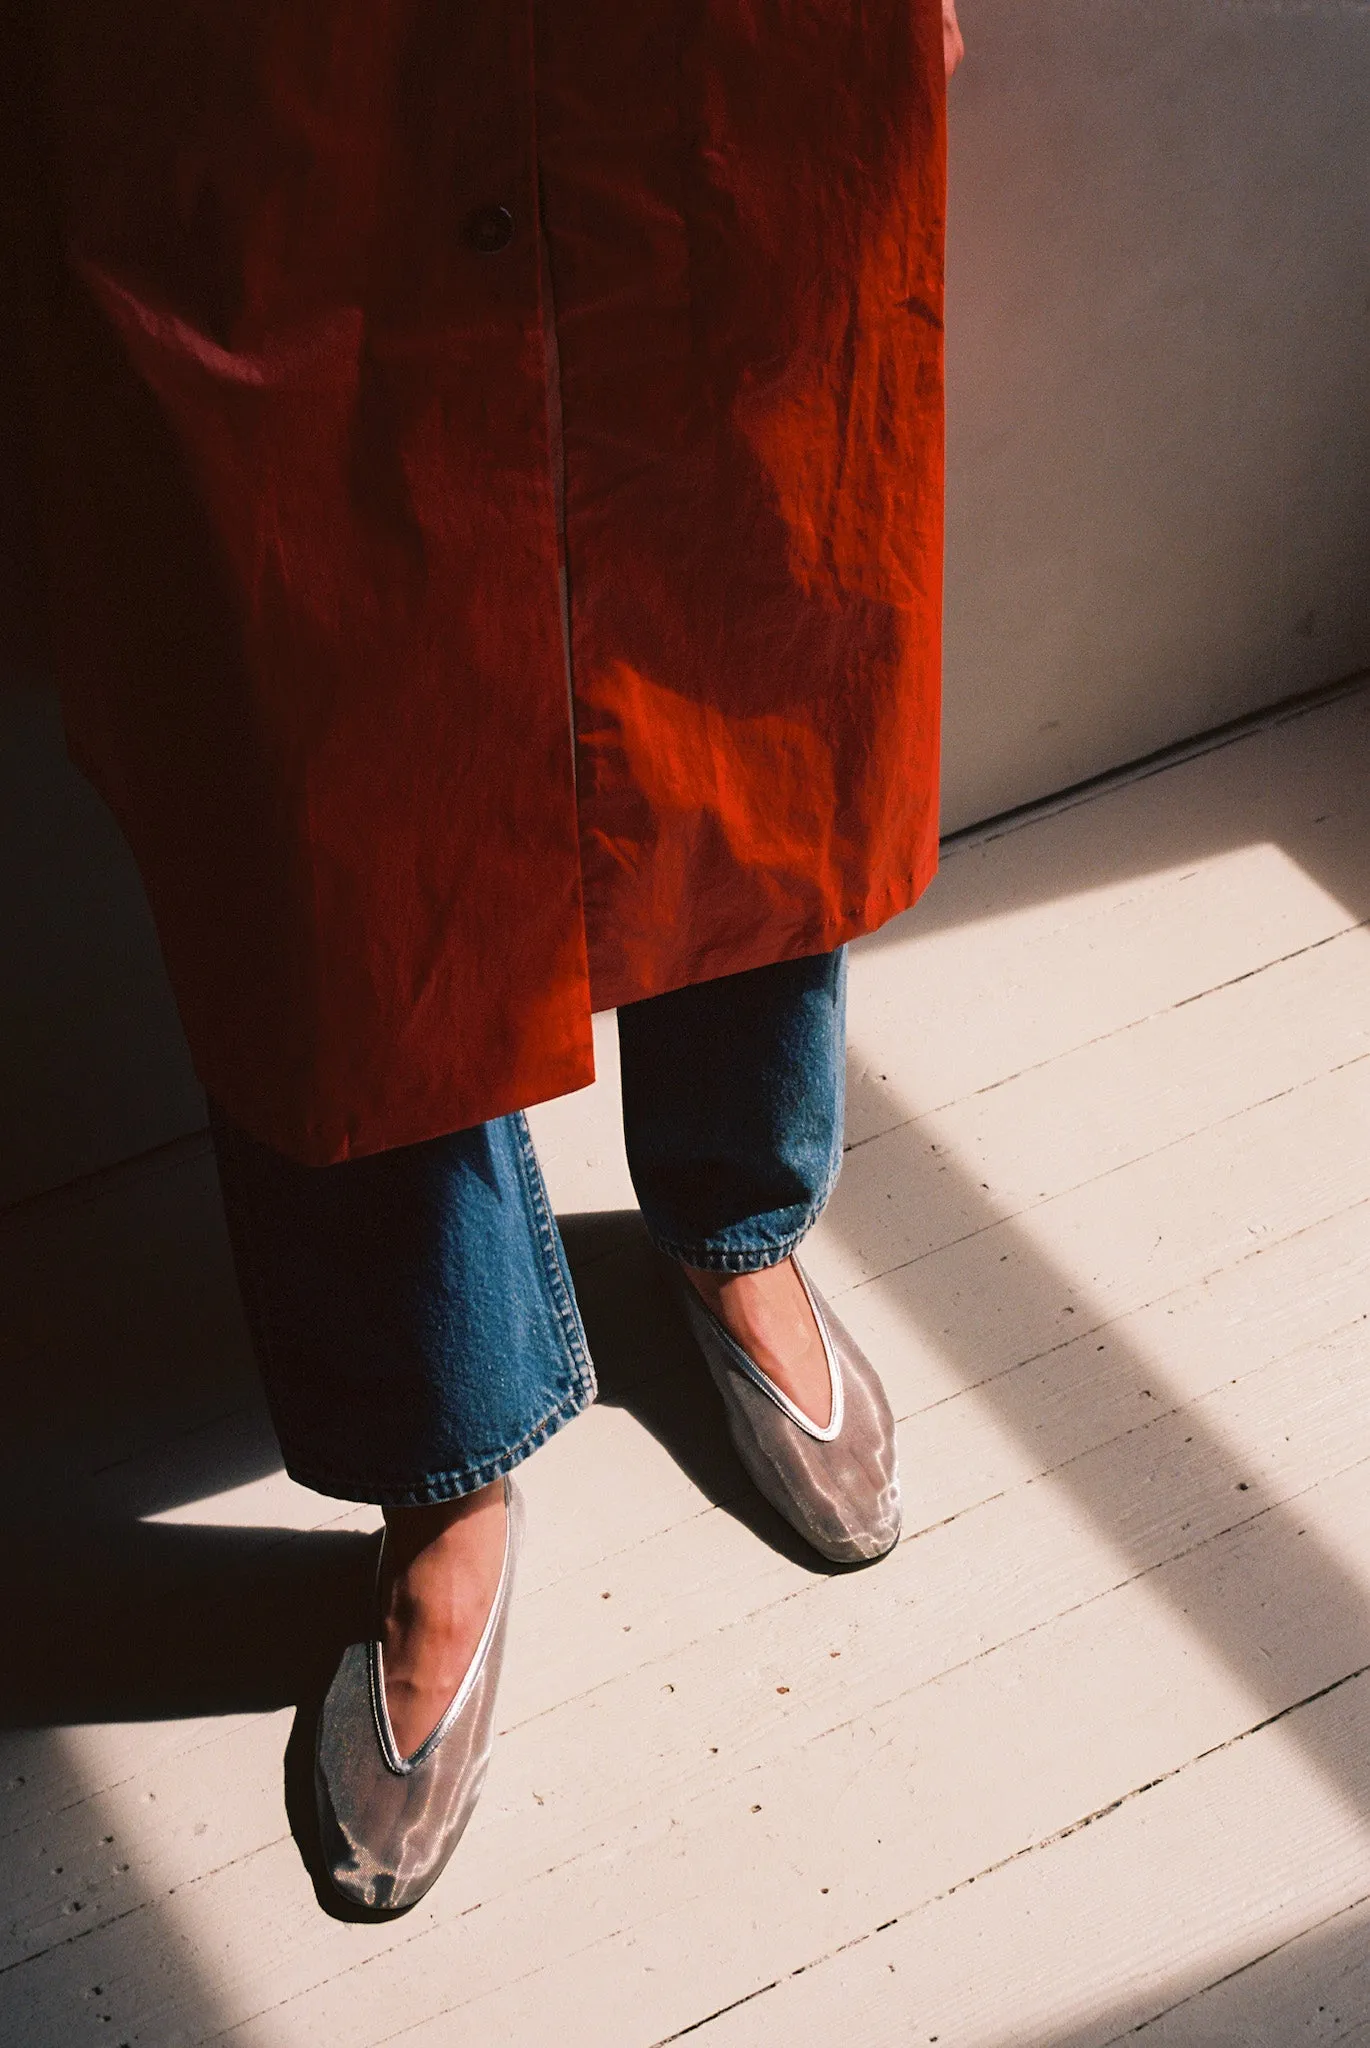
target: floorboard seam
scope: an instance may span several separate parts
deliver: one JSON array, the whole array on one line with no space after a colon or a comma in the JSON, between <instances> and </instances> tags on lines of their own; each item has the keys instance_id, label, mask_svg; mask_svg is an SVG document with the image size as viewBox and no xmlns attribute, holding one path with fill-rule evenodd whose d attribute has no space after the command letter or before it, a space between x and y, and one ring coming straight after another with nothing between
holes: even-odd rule
<instances>
[{"instance_id":1,"label":"floorboard seam","mask_svg":"<svg viewBox=\"0 0 1370 2048\"><path fill-rule=\"evenodd\" d=\"M874 1938L878 1934L1037 1853L1059 1844L1226 1750L1233 1748L1370 1673L1369 1664L1362 1666L1219 1743L1209 1746L1182 1764L1164 1772L1071 1823L906 1908L867 1931L733 2001L687 2027L654 2042L653 2048L666 2048L722 2016L778 1988L780 1984L819 1967ZM1164 2016L1157 2013L1108 2044L1109 2048ZM1339 1911L1353 1910L1354 1901ZM1249 1965L1229 1974L1240 1975Z\"/></svg>"},{"instance_id":2,"label":"floorboard seam","mask_svg":"<svg viewBox=\"0 0 1370 2048\"><path fill-rule=\"evenodd\" d=\"M1061 1062L1125 1036L1156 1021L1360 933L1370 932L1370 919L1359 920L1291 952L1273 958L1228 979L1184 996L1036 1061L963 1092L844 1145L844 1157L966 1103L988 1096L1031 1074L1042 1073Z\"/></svg>"},{"instance_id":3,"label":"floorboard seam","mask_svg":"<svg viewBox=\"0 0 1370 2048\"><path fill-rule=\"evenodd\" d=\"M1140 1304L1129 1306L1097 1323L1073 1330L1058 1342L1014 1361L980 1380L967 1383L895 1418L900 1426L992 1386L1005 1377L1049 1359L1132 1318L1149 1314L1164 1304L1206 1286L1243 1265L1296 1242L1298 1238L1370 1205L1370 1193L1342 1208L1298 1226L1284 1236L1249 1248L1236 1260L1188 1280ZM832 1291L832 1299L837 1300L875 1283L863 1280L848 1288ZM1324 1334L1337 1335L1366 1319L1366 1311ZM1292 1356L1303 1346L1297 1345L1266 1363L1277 1363Z\"/></svg>"},{"instance_id":4,"label":"floorboard seam","mask_svg":"<svg viewBox=\"0 0 1370 2048\"><path fill-rule=\"evenodd\" d=\"M1369 1892L1312 1922L1253 1957L1171 2004L1160 2009L1103 2044L1103 2048L1118 2048L1118 2044L1142 2034L1154 2025L1222 1986L1232 1982L1314 1933L1333 1924L1346 1915L1370 1903Z\"/></svg>"},{"instance_id":5,"label":"floorboard seam","mask_svg":"<svg viewBox=\"0 0 1370 2048\"><path fill-rule=\"evenodd\" d=\"M1106 1167L1103 1171L1042 1196L869 1277L843 1292L852 1292L902 1274L940 1254L972 1242L1008 1224L1015 1223L1084 1190L1097 1187L1120 1174L1162 1158L1169 1153L1257 1111L1297 1095L1370 1060L1370 1051L1355 1054L1307 1079L1275 1091L1150 1150L1137 1153ZM956 1147L949 1145L945 1148L954 1155Z\"/></svg>"},{"instance_id":6,"label":"floorboard seam","mask_svg":"<svg viewBox=\"0 0 1370 2048\"><path fill-rule=\"evenodd\" d=\"M98 1200L122 1182L149 1174L176 1169L211 1152L211 1139L207 1125L65 1181L0 1207L0 1227L39 1221Z\"/></svg>"}]
</instances>

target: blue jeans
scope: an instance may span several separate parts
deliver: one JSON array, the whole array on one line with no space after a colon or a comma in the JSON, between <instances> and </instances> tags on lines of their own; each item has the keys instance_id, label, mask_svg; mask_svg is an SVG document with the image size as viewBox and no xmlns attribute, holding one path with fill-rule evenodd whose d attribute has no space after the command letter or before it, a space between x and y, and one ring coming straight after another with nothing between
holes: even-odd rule
<instances>
[{"instance_id":1,"label":"blue jeans","mask_svg":"<svg viewBox=\"0 0 1370 2048\"><path fill-rule=\"evenodd\" d=\"M464 1494L511 1470L595 1397L595 1379L564 1253L524 1116L519 1113L419 1144L321 1169L298 1165L211 1113L228 1225L245 1308L287 1470L301 1483L325 1494L397 1507L431 1503ZM671 1258L702 1269L752 1271L787 1258L823 1209L841 1165L845 1041L845 950L745 972L623 1007L618 1017L626 1150L635 1190L650 1236Z\"/></svg>"}]
</instances>

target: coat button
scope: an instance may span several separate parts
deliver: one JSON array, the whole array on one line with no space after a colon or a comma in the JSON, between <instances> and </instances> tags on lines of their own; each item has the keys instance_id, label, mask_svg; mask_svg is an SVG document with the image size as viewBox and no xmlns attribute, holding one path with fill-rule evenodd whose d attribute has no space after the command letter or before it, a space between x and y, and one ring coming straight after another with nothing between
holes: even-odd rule
<instances>
[{"instance_id":1,"label":"coat button","mask_svg":"<svg viewBox=\"0 0 1370 2048\"><path fill-rule=\"evenodd\" d=\"M502 205L491 205L476 209L469 215L465 225L465 234L468 245L477 253L489 255L501 252L509 246L514 234L514 220L510 211Z\"/></svg>"}]
</instances>

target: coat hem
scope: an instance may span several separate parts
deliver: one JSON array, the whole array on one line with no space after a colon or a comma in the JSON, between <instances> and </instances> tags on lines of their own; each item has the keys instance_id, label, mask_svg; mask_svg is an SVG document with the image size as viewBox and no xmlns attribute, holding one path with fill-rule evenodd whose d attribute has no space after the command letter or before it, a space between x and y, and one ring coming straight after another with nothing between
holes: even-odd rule
<instances>
[{"instance_id":1,"label":"coat hem","mask_svg":"<svg viewBox=\"0 0 1370 2048\"><path fill-rule=\"evenodd\" d=\"M596 1078L592 1038L587 1023L584 1048L541 1070L534 1081L524 1074L494 1095L474 1091L469 1083L448 1105L409 1121L389 1120L380 1112L360 1125L325 1131L314 1125L301 1125L277 1116L263 1116L258 1105L243 1102L234 1089L203 1071L198 1075L202 1085L228 1118L259 1142L305 1166L324 1167L428 1142L588 1087Z\"/></svg>"},{"instance_id":2,"label":"coat hem","mask_svg":"<svg viewBox=\"0 0 1370 2048\"><path fill-rule=\"evenodd\" d=\"M821 955L874 932L915 905L935 877L939 863L939 843L934 839L930 853L917 862L904 883L882 891L879 897L860 910L801 931L782 947L740 943L727 951L711 949L706 966L697 961L647 984L621 968L617 974L591 972L591 1005L596 1015L679 989L785 961Z\"/></svg>"}]
</instances>

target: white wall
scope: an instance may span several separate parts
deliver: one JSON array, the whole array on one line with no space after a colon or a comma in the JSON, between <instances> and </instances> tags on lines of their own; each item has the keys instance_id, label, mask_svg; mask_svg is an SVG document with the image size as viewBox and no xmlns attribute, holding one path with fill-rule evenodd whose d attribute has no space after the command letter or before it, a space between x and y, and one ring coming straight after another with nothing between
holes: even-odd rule
<instances>
[{"instance_id":1,"label":"white wall","mask_svg":"<svg viewBox=\"0 0 1370 2048\"><path fill-rule=\"evenodd\" d=\"M1293 692L1370 665L1370 5L1312 0L961 0L969 58L952 86L946 749L943 823L950 830Z\"/></svg>"},{"instance_id":2,"label":"white wall","mask_svg":"<svg viewBox=\"0 0 1370 2048\"><path fill-rule=\"evenodd\" d=\"M970 57L954 84L945 823L950 830L1370 661L1370 4L1321 0L962 0ZM104 811L63 759L50 703L19 689L0 700L0 1204L195 1128L202 1113L132 868Z\"/></svg>"}]
</instances>

